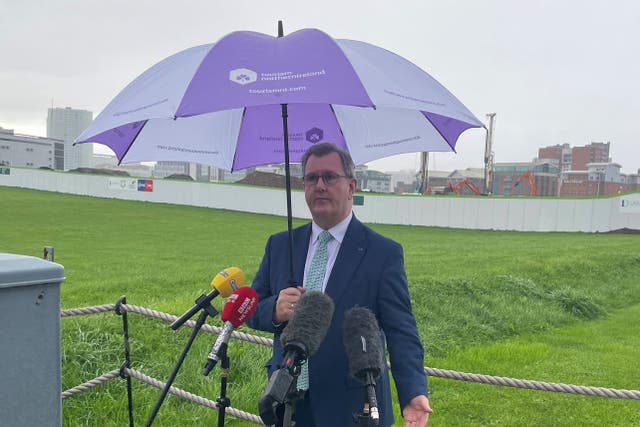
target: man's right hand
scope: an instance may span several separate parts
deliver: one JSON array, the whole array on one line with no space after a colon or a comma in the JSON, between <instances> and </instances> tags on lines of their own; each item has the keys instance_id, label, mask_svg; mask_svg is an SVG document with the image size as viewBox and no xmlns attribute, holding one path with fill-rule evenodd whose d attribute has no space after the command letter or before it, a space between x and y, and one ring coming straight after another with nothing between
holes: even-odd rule
<instances>
[{"instance_id":1,"label":"man's right hand","mask_svg":"<svg viewBox=\"0 0 640 427\"><path fill-rule=\"evenodd\" d=\"M301 287L289 287L280 291L276 304L273 320L275 324L281 324L289 320L295 310L296 305L301 296L305 291L305 289Z\"/></svg>"}]
</instances>

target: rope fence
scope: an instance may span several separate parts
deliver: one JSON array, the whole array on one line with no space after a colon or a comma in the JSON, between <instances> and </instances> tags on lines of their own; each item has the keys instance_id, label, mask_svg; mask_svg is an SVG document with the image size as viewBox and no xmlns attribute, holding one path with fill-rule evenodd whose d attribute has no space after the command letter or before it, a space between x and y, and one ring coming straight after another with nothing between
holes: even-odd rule
<instances>
[{"instance_id":1,"label":"rope fence","mask_svg":"<svg viewBox=\"0 0 640 427\"><path fill-rule=\"evenodd\" d=\"M424 367L425 373L430 376L485 384L554 392L609 398L630 399L640 400L640 390L630 390L545 382L455 371L434 368ZM151 386L162 389L166 383L150 377L139 371L132 369L125 364L119 369L113 370L61 393L63 400L79 393L89 390L114 378L123 377L132 377ZM130 312L158 319L170 323L176 320L177 316L138 306L124 303L122 304L110 304L62 310L61 317L66 317L96 314L112 311ZM172 386L169 389L169 393L203 406L213 409L218 411L218 406L216 402ZM231 336L236 339L270 347L274 344L272 339L240 332L233 331ZM263 424L260 418L256 415L230 407L226 407L226 413L233 416L259 425ZM200 328L207 333L220 334L223 328L205 324ZM195 327L196 321L188 320L183 324L191 328Z\"/></svg>"},{"instance_id":2,"label":"rope fence","mask_svg":"<svg viewBox=\"0 0 640 427\"><path fill-rule=\"evenodd\" d=\"M486 384L538 390L593 396L602 397L640 400L640 390L633 390L617 389L556 383L544 382L478 374L469 373L425 367L425 372L431 376Z\"/></svg>"},{"instance_id":3,"label":"rope fence","mask_svg":"<svg viewBox=\"0 0 640 427\"><path fill-rule=\"evenodd\" d=\"M171 386L168 392L182 398L212 409L219 410L216 402L188 392L176 387ZM147 384L160 389L164 388L165 383L154 378L148 376L136 370L125 368L124 370L128 376L129 375ZM235 417L243 419L259 425L264 425L259 416L235 408L228 406L230 407L226 407L226 413Z\"/></svg>"}]
</instances>

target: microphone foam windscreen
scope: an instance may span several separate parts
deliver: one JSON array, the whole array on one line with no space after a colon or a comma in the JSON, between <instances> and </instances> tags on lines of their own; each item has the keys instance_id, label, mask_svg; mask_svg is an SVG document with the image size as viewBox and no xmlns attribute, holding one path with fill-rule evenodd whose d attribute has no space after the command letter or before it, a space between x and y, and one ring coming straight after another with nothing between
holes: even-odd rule
<instances>
[{"instance_id":1,"label":"microphone foam windscreen","mask_svg":"<svg viewBox=\"0 0 640 427\"><path fill-rule=\"evenodd\" d=\"M252 287L241 287L233 292L229 297L223 308L221 315L221 320L231 322L236 329L245 322L251 315L257 306L259 298L258 294Z\"/></svg>"},{"instance_id":2,"label":"microphone foam windscreen","mask_svg":"<svg viewBox=\"0 0 640 427\"><path fill-rule=\"evenodd\" d=\"M282 345L286 347L288 343L296 343L303 344L307 351L307 356L313 355L318 349L322 341L326 335L332 319L334 308L334 304L330 297L321 292L315 291L306 291L301 297L298 302L292 317L282 333L281 338Z\"/></svg>"},{"instance_id":3,"label":"microphone foam windscreen","mask_svg":"<svg viewBox=\"0 0 640 427\"><path fill-rule=\"evenodd\" d=\"M383 369L384 358L378 323L376 318L372 311L365 307L353 307L345 314L345 318L343 326L343 335L344 343L349 362L351 376L362 379L365 373L369 371L373 373L374 378L378 377Z\"/></svg>"},{"instance_id":4,"label":"microphone foam windscreen","mask_svg":"<svg viewBox=\"0 0 640 427\"><path fill-rule=\"evenodd\" d=\"M228 267L217 274L213 279L211 283L212 287L218 290L219 294L224 298L229 297L233 291L245 285L246 278L242 270L237 267Z\"/></svg>"}]
</instances>

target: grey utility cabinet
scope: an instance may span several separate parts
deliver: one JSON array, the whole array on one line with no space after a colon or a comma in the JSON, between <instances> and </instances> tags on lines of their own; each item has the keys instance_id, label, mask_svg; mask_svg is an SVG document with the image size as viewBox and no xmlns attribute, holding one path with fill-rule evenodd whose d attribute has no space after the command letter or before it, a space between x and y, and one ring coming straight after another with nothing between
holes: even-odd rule
<instances>
[{"instance_id":1,"label":"grey utility cabinet","mask_svg":"<svg viewBox=\"0 0 640 427\"><path fill-rule=\"evenodd\" d=\"M60 285L64 278L64 268L59 264L35 257L14 254L0 253L0 425L13 426L58 426L62 425L61 383Z\"/></svg>"}]
</instances>

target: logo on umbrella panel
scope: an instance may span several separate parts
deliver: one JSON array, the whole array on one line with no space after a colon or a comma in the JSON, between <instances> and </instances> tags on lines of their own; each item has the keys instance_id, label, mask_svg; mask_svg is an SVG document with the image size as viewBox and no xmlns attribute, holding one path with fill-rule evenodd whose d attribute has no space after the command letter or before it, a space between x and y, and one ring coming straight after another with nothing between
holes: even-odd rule
<instances>
[{"instance_id":1,"label":"logo on umbrella panel","mask_svg":"<svg viewBox=\"0 0 640 427\"><path fill-rule=\"evenodd\" d=\"M243 68L231 70L229 74L229 78L231 81L241 85L243 85L255 82L257 79L257 73L249 69Z\"/></svg>"},{"instance_id":2,"label":"logo on umbrella panel","mask_svg":"<svg viewBox=\"0 0 640 427\"><path fill-rule=\"evenodd\" d=\"M306 140L311 143L314 144L319 142L323 140L323 130L315 127L306 131Z\"/></svg>"}]
</instances>

